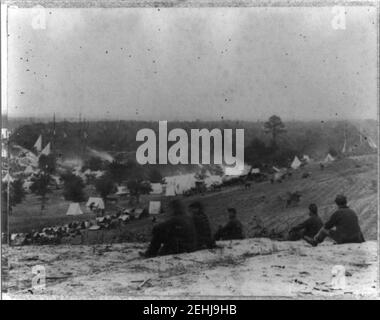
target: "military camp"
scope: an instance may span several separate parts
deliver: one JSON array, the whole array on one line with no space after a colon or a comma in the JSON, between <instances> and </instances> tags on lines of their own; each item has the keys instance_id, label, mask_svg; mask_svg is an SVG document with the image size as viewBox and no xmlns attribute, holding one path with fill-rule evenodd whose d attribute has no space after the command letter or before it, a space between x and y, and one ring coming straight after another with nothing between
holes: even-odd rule
<instances>
[{"instance_id":1,"label":"military camp","mask_svg":"<svg viewBox=\"0 0 380 320\"><path fill-rule=\"evenodd\" d=\"M156 304L162 299L174 302L179 299L228 299L231 307L235 299L379 299L379 201L378 6L371 1L349 1L349 5L336 6L340 0L323 3L281 0L271 1L151 1L43 1L43 6L33 6L31 1L3 0L1 14L1 30L5 56L1 63L2 82L1 155L1 297L5 299L154 299ZM136 318L126 305L127 318ZM200 305L211 309L212 303Z\"/></svg>"}]
</instances>

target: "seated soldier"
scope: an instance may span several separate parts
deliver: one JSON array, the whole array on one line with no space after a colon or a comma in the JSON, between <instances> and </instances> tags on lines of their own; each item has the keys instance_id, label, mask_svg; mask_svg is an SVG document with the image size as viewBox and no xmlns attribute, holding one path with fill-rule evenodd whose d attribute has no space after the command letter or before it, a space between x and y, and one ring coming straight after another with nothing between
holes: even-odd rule
<instances>
[{"instance_id":1,"label":"seated soldier","mask_svg":"<svg viewBox=\"0 0 380 320\"><path fill-rule=\"evenodd\" d=\"M212 236L210 224L207 216L204 212L202 204L197 201L189 204L189 209L192 214L193 219L196 233L196 241L197 239L196 247L198 250L202 249L211 248L215 247L215 242Z\"/></svg>"},{"instance_id":2,"label":"seated soldier","mask_svg":"<svg viewBox=\"0 0 380 320\"><path fill-rule=\"evenodd\" d=\"M289 240L292 241L296 241L301 239L305 236L309 237L311 238L315 236L322 227L323 223L321 219L318 215L318 210L317 205L313 203L309 205L309 218L303 222L296 226L291 229L289 233Z\"/></svg>"},{"instance_id":3,"label":"seated soldier","mask_svg":"<svg viewBox=\"0 0 380 320\"><path fill-rule=\"evenodd\" d=\"M191 252L195 250L196 242L194 225L192 219L186 214L182 204L179 200L173 200L169 205L171 216L168 220L154 226L152 232L152 238L149 247L145 253L140 253L140 255L147 257L153 257L159 255L166 255L187 252Z\"/></svg>"},{"instance_id":4,"label":"seated soldier","mask_svg":"<svg viewBox=\"0 0 380 320\"><path fill-rule=\"evenodd\" d=\"M336 205L338 206L338 210L336 210L314 238L305 237L305 240L314 246L316 246L324 240L328 236L334 240L337 244L352 243L361 243L365 241L363 236L358 222L358 218L355 212L347 206L347 198L343 195L338 195L335 200ZM335 230L331 229L335 228Z\"/></svg>"},{"instance_id":5,"label":"seated soldier","mask_svg":"<svg viewBox=\"0 0 380 320\"><path fill-rule=\"evenodd\" d=\"M244 238L243 229L241 222L237 219L236 214L237 216L236 209L234 208L228 208L227 210L229 214L229 222L223 227L219 227L219 228L215 235L215 240L225 240L242 239Z\"/></svg>"}]
</instances>

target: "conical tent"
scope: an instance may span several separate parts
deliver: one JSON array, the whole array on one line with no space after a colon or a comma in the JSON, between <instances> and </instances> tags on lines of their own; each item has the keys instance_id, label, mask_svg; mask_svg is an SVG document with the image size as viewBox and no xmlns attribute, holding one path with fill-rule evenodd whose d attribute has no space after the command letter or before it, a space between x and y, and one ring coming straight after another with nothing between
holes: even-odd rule
<instances>
[{"instance_id":1,"label":"conical tent","mask_svg":"<svg viewBox=\"0 0 380 320\"><path fill-rule=\"evenodd\" d=\"M328 154L325 159L324 161L325 163L335 161L335 158L333 157L329 154Z\"/></svg>"},{"instance_id":2,"label":"conical tent","mask_svg":"<svg viewBox=\"0 0 380 320\"><path fill-rule=\"evenodd\" d=\"M42 148L42 137L40 134L34 145L34 148L39 152L41 152Z\"/></svg>"},{"instance_id":3,"label":"conical tent","mask_svg":"<svg viewBox=\"0 0 380 320\"><path fill-rule=\"evenodd\" d=\"M308 155L303 155L303 160L308 163L312 160L311 159Z\"/></svg>"},{"instance_id":4,"label":"conical tent","mask_svg":"<svg viewBox=\"0 0 380 320\"><path fill-rule=\"evenodd\" d=\"M105 207L103 199L98 197L90 197L87 203L86 202L86 207L92 208L95 209L105 209Z\"/></svg>"},{"instance_id":5,"label":"conical tent","mask_svg":"<svg viewBox=\"0 0 380 320\"><path fill-rule=\"evenodd\" d=\"M69 206L68 210L67 211L66 215L79 215L83 214L82 210L80 208L79 203L71 203Z\"/></svg>"},{"instance_id":6,"label":"conical tent","mask_svg":"<svg viewBox=\"0 0 380 320\"><path fill-rule=\"evenodd\" d=\"M296 155L291 165L291 168L296 169L297 169L301 166L301 162Z\"/></svg>"},{"instance_id":7,"label":"conical tent","mask_svg":"<svg viewBox=\"0 0 380 320\"><path fill-rule=\"evenodd\" d=\"M41 154L43 154L47 156L48 155L51 153L50 142L49 142L41 152Z\"/></svg>"},{"instance_id":8,"label":"conical tent","mask_svg":"<svg viewBox=\"0 0 380 320\"><path fill-rule=\"evenodd\" d=\"M8 173L7 173L2 180L2 182L10 183L14 182L14 178Z\"/></svg>"}]
</instances>

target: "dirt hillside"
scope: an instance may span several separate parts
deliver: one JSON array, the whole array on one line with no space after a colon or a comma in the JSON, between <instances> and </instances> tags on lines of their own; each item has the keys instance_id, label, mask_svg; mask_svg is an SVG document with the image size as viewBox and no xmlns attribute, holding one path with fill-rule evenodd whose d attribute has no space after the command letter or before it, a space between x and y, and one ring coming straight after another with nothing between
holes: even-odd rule
<instances>
[{"instance_id":1,"label":"dirt hillside","mask_svg":"<svg viewBox=\"0 0 380 320\"><path fill-rule=\"evenodd\" d=\"M212 250L205 250L192 253L145 259L139 257L138 251L144 249L144 244L124 244L81 246L38 246L4 248L4 260L9 267L5 278L8 291L5 295L6 299L67 298L117 298L166 297L170 298L189 297L199 297L207 295L228 296L251 296L321 298L319 297L336 298L376 298L378 291L377 277L378 273L377 242L371 241L361 244L333 245L330 241L314 248L302 241L296 242L279 242L268 239L249 239L218 242L219 248ZM46 288L42 291L31 289L32 267L38 265L44 266L46 275ZM332 285L332 270L335 265L341 265L345 267L346 285L339 290Z\"/></svg>"}]
</instances>

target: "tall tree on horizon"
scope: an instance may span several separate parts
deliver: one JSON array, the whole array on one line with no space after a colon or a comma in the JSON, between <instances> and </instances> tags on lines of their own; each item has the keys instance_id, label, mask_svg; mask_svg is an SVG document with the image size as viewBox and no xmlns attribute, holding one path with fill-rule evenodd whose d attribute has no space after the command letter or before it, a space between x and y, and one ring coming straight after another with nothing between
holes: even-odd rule
<instances>
[{"instance_id":1,"label":"tall tree on horizon","mask_svg":"<svg viewBox=\"0 0 380 320\"><path fill-rule=\"evenodd\" d=\"M270 133L272 137L272 145L275 149L277 146L277 139L279 134L286 132L285 126L280 117L275 115L272 115L264 124L264 129L265 133Z\"/></svg>"},{"instance_id":2,"label":"tall tree on horizon","mask_svg":"<svg viewBox=\"0 0 380 320\"><path fill-rule=\"evenodd\" d=\"M45 206L47 198L47 194L52 192L49 188L49 185L51 181L51 177L49 173L43 172L42 172L32 179L33 183L30 187L31 192L35 194L40 197L41 201L41 213L45 208Z\"/></svg>"}]
</instances>

